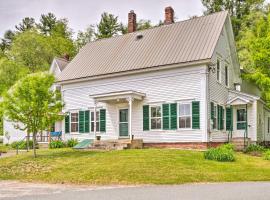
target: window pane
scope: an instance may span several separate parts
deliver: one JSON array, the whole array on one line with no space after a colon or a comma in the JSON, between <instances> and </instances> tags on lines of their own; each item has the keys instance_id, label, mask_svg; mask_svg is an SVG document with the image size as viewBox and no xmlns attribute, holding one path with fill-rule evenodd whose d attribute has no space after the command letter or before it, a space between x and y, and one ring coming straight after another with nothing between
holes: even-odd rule
<instances>
[{"instance_id":1,"label":"window pane","mask_svg":"<svg viewBox=\"0 0 270 200\"><path fill-rule=\"evenodd\" d=\"M99 121L99 111L97 111L96 114L96 121Z\"/></svg>"},{"instance_id":2,"label":"window pane","mask_svg":"<svg viewBox=\"0 0 270 200\"><path fill-rule=\"evenodd\" d=\"M151 129L156 129L156 119L151 119Z\"/></svg>"},{"instance_id":3,"label":"window pane","mask_svg":"<svg viewBox=\"0 0 270 200\"><path fill-rule=\"evenodd\" d=\"M237 121L246 121L246 116L244 115L246 115L245 111L246 113L245 109L241 109L237 110Z\"/></svg>"},{"instance_id":4,"label":"window pane","mask_svg":"<svg viewBox=\"0 0 270 200\"><path fill-rule=\"evenodd\" d=\"M185 117L180 117L179 120L179 128L185 128L186 125L184 124L186 124Z\"/></svg>"},{"instance_id":5,"label":"window pane","mask_svg":"<svg viewBox=\"0 0 270 200\"><path fill-rule=\"evenodd\" d=\"M185 104L185 115L190 115L191 114L190 109L190 104Z\"/></svg>"},{"instance_id":6,"label":"window pane","mask_svg":"<svg viewBox=\"0 0 270 200\"><path fill-rule=\"evenodd\" d=\"M94 112L91 112L91 121L94 121Z\"/></svg>"},{"instance_id":7,"label":"window pane","mask_svg":"<svg viewBox=\"0 0 270 200\"><path fill-rule=\"evenodd\" d=\"M94 122L91 122L91 132L94 132Z\"/></svg>"},{"instance_id":8,"label":"window pane","mask_svg":"<svg viewBox=\"0 0 270 200\"><path fill-rule=\"evenodd\" d=\"M157 108L156 106L156 111L157 117L161 117L161 107L159 105Z\"/></svg>"},{"instance_id":9,"label":"window pane","mask_svg":"<svg viewBox=\"0 0 270 200\"><path fill-rule=\"evenodd\" d=\"M186 128L191 128L191 117L186 117Z\"/></svg>"},{"instance_id":10,"label":"window pane","mask_svg":"<svg viewBox=\"0 0 270 200\"><path fill-rule=\"evenodd\" d=\"M151 107L151 117L156 117L156 107Z\"/></svg>"},{"instance_id":11,"label":"window pane","mask_svg":"<svg viewBox=\"0 0 270 200\"><path fill-rule=\"evenodd\" d=\"M71 122L77 122L78 120L78 113L71 113Z\"/></svg>"},{"instance_id":12,"label":"window pane","mask_svg":"<svg viewBox=\"0 0 270 200\"><path fill-rule=\"evenodd\" d=\"M71 132L78 132L78 123L71 123Z\"/></svg>"},{"instance_id":13,"label":"window pane","mask_svg":"<svg viewBox=\"0 0 270 200\"><path fill-rule=\"evenodd\" d=\"M96 131L99 132L100 130L99 122L96 122Z\"/></svg>"},{"instance_id":14,"label":"window pane","mask_svg":"<svg viewBox=\"0 0 270 200\"><path fill-rule=\"evenodd\" d=\"M184 104L180 104L179 109L180 107L179 115L182 116L185 114L185 105Z\"/></svg>"},{"instance_id":15,"label":"window pane","mask_svg":"<svg viewBox=\"0 0 270 200\"><path fill-rule=\"evenodd\" d=\"M161 118L158 118L156 121L156 127L157 129L161 129Z\"/></svg>"},{"instance_id":16,"label":"window pane","mask_svg":"<svg viewBox=\"0 0 270 200\"><path fill-rule=\"evenodd\" d=\"M225 83L227 87L228 85L228 66L225 66Z\"/></svg>"}]
</instances>

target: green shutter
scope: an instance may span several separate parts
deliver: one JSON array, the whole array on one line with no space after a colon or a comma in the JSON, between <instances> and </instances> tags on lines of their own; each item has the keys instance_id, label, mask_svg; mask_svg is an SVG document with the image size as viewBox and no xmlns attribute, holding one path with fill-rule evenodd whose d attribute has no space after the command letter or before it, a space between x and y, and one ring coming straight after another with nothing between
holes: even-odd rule
<instances>
[{"instance_id":1,"label":"green shutter","mask_svg":"<svg viewBox=\"0 0 270 200\"><path fill-rule=\"evenodd\" d=\"M217 105L217 116L218 120L217 118L218 124L218 130L221 130L221 110L219 105Z\"/></svg>"},{"instance_id":2,"label":"green shutter","mask_svg":"<svg viewBox=\"0 0 270 200\"><path fill-rule=\"evenodd\" d=\"M68 114L65 116L65 133L70 133L70 113L66 113Z\"/></svg>"},{"instance_id":3,"label":"green shutter","mask_svg":"<svg viewBox=\"0 0 270 200\"><path fill-rule=\"evenodd\" d=\"M214 104L215 103L211 102L211 118L213 121L214 117Z\"/></svg>"},{"instance_id":4,"label":"green shutter","mask_svg":"<svg viewBox=\"0 0 270 200\"><path fill-rule=\"evenodd\" d=\"M163 129L165 130L169 130L170 128L170 115L169 104L163 104L162 107L162 115Z\"/></svg>"},{"instance_id":5,"label":"green shutter","mask_svg":"<svg viewBox=\"0 0 270 200\"><path fill-rule=\"evenodd\" d=\"M143 131L148 131L149 129L149 105L144 105L143 108Z\"/></svg>"},{"instance_id":6,"label":"green shutter","mask_svg":"<svg viewBox=\"0 0 270 200\"><path fill-rule=\"evenodd\" d=\"M84 113L85 115L84 111L79 111L79 133L84 133L85 130L84 125L85 127L84 120L85 122L84 117Z\"/></svg>"},{"instance_id":7,"label":"green shutter","mask_svg":"<svg viewBox=\"0 0 270 200\"><path fill-rule=\"evenodd\" d=\"M90 113L88 109L86 112L85 110L85 133L89 133L90 128L90 124L89 126L90 122L89 124L90 118Z\"/></svg>"},{"instance_id":8,"label":"green shutter","mask_svg":"<svg viewBox=\"0 0 270 200\"><path fill-rule=\"evenodd\" d=\"M192 104L192 128L195 129L200 129L200 102L198 101L193 101Z\"/></svg>"},{"instance_id":9,"label":"green shutter","mask_svg":"<svg viewBox=\"0 0 270 200\"><path fill-rule=\"evenodd\" d=\"M177 104L175 103L171 104L170 105L170 129L173 130L177 129Z\"/></svg>"},{"instance_id":10,"label":"green shutter","mask_svg":"<svg viewBox=\"0 0 270 200\"><path fill-rule=\"evenodd\" d=\"M106 132L106 110L104 109L100 109L100 132Z\"/></svg>"},{"instance_id":11,"label":"green shutter","mask_svg":"<svg viewBox=\"0 0 270 200\"><path fill-rule=\"evenodd\" d=\"M232 131L233 129L232 123L233 121L233 115L232 108L226 108L226 130L228 131Z\"/></svg>"}]
</instances>

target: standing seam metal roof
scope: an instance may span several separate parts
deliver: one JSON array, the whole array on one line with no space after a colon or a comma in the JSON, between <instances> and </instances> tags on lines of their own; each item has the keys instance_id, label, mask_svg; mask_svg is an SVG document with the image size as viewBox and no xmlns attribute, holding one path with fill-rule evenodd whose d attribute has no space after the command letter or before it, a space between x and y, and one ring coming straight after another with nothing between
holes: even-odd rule
<instances>
[{"instance_id":1,"label":"standing seam metal roof","mask_svg":"<svg viewBox=\"0 0 270 200\"><path fill-rule=\"evenodd\" d=\"M211 58L226 19L228 15L228 11L224 11L205 16L199 17L175 23L170 25L166 25L142 31L135 32L124 35L106 39L99 40L89 43L84 47L80 51L77 55L65 68L61 74L57 77L58 81L62 81L95 76L127 71L134 70L143 69L151 67L159 66L203 60ZM137 35L142 35L142 39L137 39Z\"/></svg>"}]
</instances>

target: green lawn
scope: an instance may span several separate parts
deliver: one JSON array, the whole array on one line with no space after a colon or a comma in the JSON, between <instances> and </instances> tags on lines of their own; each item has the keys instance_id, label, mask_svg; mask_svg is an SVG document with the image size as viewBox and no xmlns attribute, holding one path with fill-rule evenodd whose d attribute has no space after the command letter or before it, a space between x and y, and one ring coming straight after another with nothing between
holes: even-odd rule
<instances>
[{"instance_id":1,"label":"green lawn","mask_svg":"<svg viewBox=\"0 0 270 200\"><path fill-rule=\"evenodd\" d=\"M192 182L208 182L231 181L270 181L270 161L263 160L263 158L249 156L239 153L237 155L237 161L232 163L223 163L214 161L204 160L202 152L192 151L162 149L127 150L121 151L100 152L88 151L77 151L70 149L61 149L59 150L39 150L37 159L32 159L32 153L25 154L8 158L4 158L0 159L0 180L16 180L40 182L59 183L94 184L176 184Z\"/></svg>"}]
</instances>

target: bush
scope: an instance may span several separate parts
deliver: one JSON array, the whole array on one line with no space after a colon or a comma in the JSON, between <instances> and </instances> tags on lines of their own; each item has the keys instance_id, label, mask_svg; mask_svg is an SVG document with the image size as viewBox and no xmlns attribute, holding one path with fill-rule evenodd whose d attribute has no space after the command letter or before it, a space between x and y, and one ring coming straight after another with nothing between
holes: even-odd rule
<instances>
[{"instance_id":1,"label":"bush","mask_svg":"<svg viewBox=\"0 0 270 200\"><path fill-rule=\"evenodd\" d=\"M0 145L0 154L3 153L7 153L7 152L9 148L8 146L4 145Z\"/></svg>"},{"instance_id":2,"label":"bush","mask_svg":"<svg viewBox=\"0 0 270 200\"><path fill-rule=\"evenodd\" d=\"M67 146L69 147L73 147L77 145L78 144L78 140L76 139L71 139L67 141Z\"/></svg>"},{"instance_id":3,"label":"bush","mask_svg":"<svg viewBox=\"0 0 270 200\"><path fill-rule=\"evenodd\" d=\"M60 148L64 148L66 146L64 142L62 141L53 141L51 142L50 143L49 148L51 149Z\"/></svg>"},{"instance_id":4,"label":"bush","mask_svg":"<svg viewBox=\"0 0 270 200\"><path fill-rule=\"evenodd\" d=\"M266 160L270 160L270 150L267 150L264 154L264 159Z\"/></svg>"},{"instance_id":5,"label":"bush","mask_svg":"<svg viewBox=\"0 0 270 200\"><path fill-rule=\"evenodd\" d=\"M27 149L27 141L23 141L25 140L21 141L18 141L11 143L11 147L14 149L17 149L17 145L19 150L20 148L22 150L23 149ZM33 141L31 140L29 140L29 148L32 149L33 149Z\"/></svg>"},{"instance_id":6,"label":"bush","mask_svg":"<svg viewBox=\"0 0 270 200\"><path fill-rule=\"evenodd\" d=\"M261 156L262 154L265 150L265 148L263 146L254 144L252 144L248 146L244 151L246 153L256 156Z\"/></svg>"},{"instance_id":7,"label":"bush","mask_svg":"<svg viewBox=\"0 0 270 200\"><path fill-rule=\"evenodd\" d=\"M233 145L229 144L228 144L215 148L211 148L207 150L204 154L204 158L210 160L214 160L222 162L230 162L235 161L235 158L233 148L234 148Z\"/></svg>"}]
</instances>

